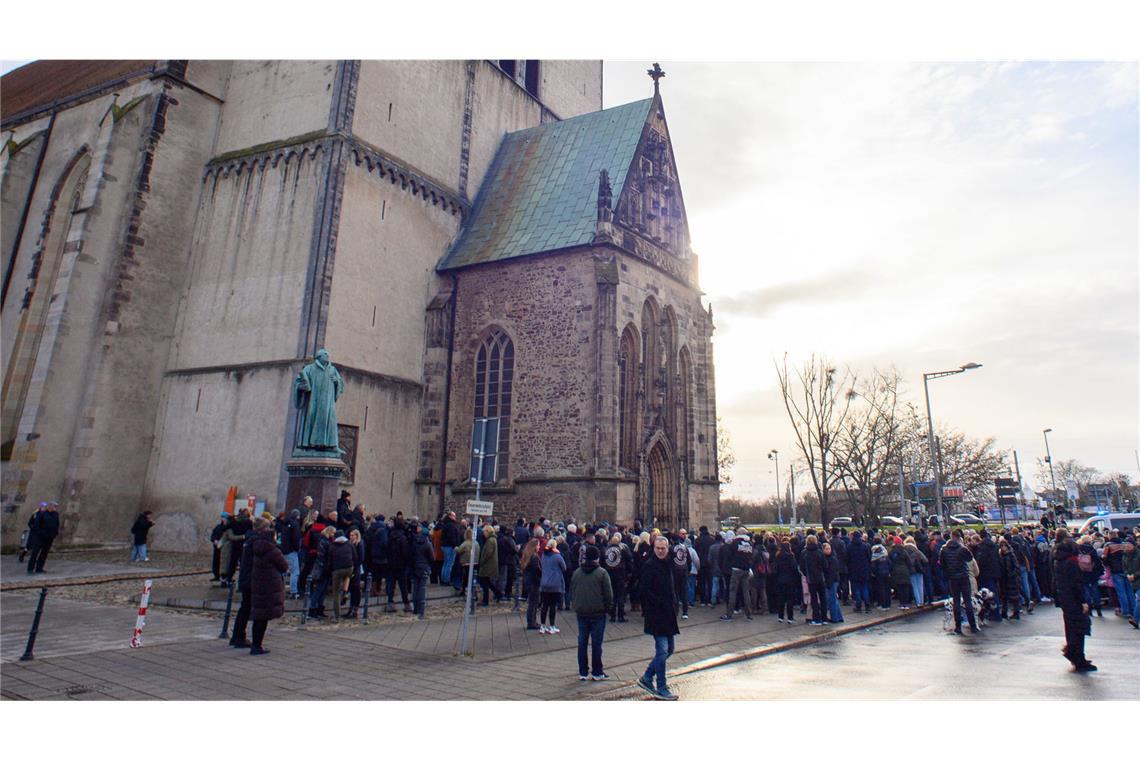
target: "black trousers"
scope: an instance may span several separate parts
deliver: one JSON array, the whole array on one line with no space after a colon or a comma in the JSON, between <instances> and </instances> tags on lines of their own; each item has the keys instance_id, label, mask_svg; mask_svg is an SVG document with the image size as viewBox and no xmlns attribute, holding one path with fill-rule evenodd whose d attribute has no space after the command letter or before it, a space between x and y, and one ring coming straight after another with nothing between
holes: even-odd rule
<instances>
[{"instance_id":1,"label":"black trousers","mask_svg":"<svg viewBox=\"0 0 1140 760\"><path fill-rule=\"evenodd\" d=\"M838 599L844 604L848 601L850 593L849 575L846 573L839 573Z\"/></svg>"},{"instance_id":2,"label":"black trousers","mask_svg":"<svg viewBox=\"0 0 1140 760\"><path fill-rule=\"evenodd\" d=\"M779 592L778 612L780 616L789 620L794 620L794 612L796 607L798 607L802 598L802 588L800 582L796 581L797 582L781 584L778 588Z\"/></svg>"},{"instance_id":3,"label":"black trousers","mask_svg":"<svg viewBox=\"0 0 1140 760\"><path fill-rule=\"evenodd\" d=\"M687 615L689 606L688 597L688 571L683 573L675 570L673 575L674 581L674 590L677 598L680 603L683 615Z\"/></svg>"},{"instance_id":4,"label":"black trousers","mask_svg":"<svg viewBox=\"0 0 1140 760\"><path fill-rule=\"evenodd\" d=\"M233 643L242 642L246 641L246 630L251 612L251 595L243 591L241 594L241 601L234 622L232 633L230 640Z\"/></svg>"},{"instance_id":5,"label":"black trousers","mask_svg":"<svg viewBox=\"0 0 1140 760\"><path fill-rule=\"evenodd\" d=\"M315 564L316 557L316 553L310 553L305 550L298 580L298 590L300 591L308 587L306 584Z\"/></svg>"},{"instance_id":6,"label":"black trousers","mask_svg":"<svg viewBox=\"0 0 1140 760\"><path fill-rule=\"evenodd\" d=\"M221 549L215 546L213 549L211 566L212 576L215 581L220 580L220 569Z\"/></svg>"},{"instance_id":7,"label":"black trousers","mask_svg":"<svg viewBox=\"0 0 1140 760\"><path fill-rule=\"evenodd\" d=\"M765 577L768 605L769 612L774 613L782 612L783 610L780 593L777 584L776 576L770 573Z\"/></svg>"},{"instance_id":8,"label":"black trousers","mask_svg":"<svg viewBox=\"0 0 1140 760\"><path fill-rule=\"evenodd\" d=\"M711 601L711 580L712 578L711 571L707 566L702 566L698 571L698 578L697 585L699 601L703 604L709 604Z\"/></svg>"},{"instance_id":9,"label":"black trousers","mask_svg":"<svg viewBox=\"0 0 1140 760\"><path fill-rule=\"evenodd\" d=\"M611 576L614 603L610 613L610 619L625 620L625 608L627 588L627 580L624 574L618 573Z\"/></svg>"},{"instance_id":10,"label":"black trousers","mask_svg":"<svg viewBox=\"0 0 1140 760\"><path fill-rule=\"evenodd\" d=\"M1067 616L1063 618L1066 643L1063 655L1075 665L1087 662L1085 655L1085 640L1086 632L1089 628L1088 618L1081 620L1072 620Z\"/></svg>"},{"instance_id":11,"label":"black trousers","mask_svg":"<svg viewBox=\"0 0 1140 760\"><path fill-rule=\"evenodd\" d=\"M972 630L977 630L977 626L970 591L970 582L968 578L951 578L949 581L955 626L956 631L961 631L961 619L962 605L965 604L968 621Z\"/></svg>"},{"instance_id":12,"label":"black trousers","mask_svg":"<svg viewBox=\"0 0 1140 760\"><path fill-rule=\"evenodd\" d=\"M824 590L824 584L820 583L809 583L809 593L811 608L812 620L816 622L822 622L823 618L823 612L826 608Z\"/></svg>"},{"instance_id":13,"label":"black trousers","mask_svg":"<svg viewBox=\"0 0 1140 760\"><path fill-rule=\"evenodd\" d=\"M252 646L256 648L261 648L263 643L268 624L268 620L259 620L253 622L252 629Z\"/></svg>"},{"instance_id":14,"label":"black trousers","mask_svg":"<svg viewBox=\"0 0 1140 760\"><path fill-rule=\"evenodd\" d=\"M43 571L46 558L53 542L55 538L43 538L33 534L29 536L28 545L29 555L27 561L27 572L30 573Z\"/></svg>"},{"instance_id":15,"label":"black trousers","mask_svg":"<svg viewBox=\"0 0 1140 760\"><path fill-rule=\"evenodd\" d=\"M538 581L525 582L527 597L527 602L526 619L528 628L534 628L538 627L538 614L541 604L539 587L540 585Z\"/></svg>"},{"instance_id":16,"label":"black trousers","mask_svg":"<svg viewBox=\"0 0 1140 760\"><path fill-rule=\"evenodd\" d=\"M409 598L409 573L407 568L389 566L386 591L388 604L392 604L396 587L398 584L402 602L406 607L410 603Z\"/></svg>"},{"instance_id":17,"label":"black trousers","mask_svg":"<svg viewBox=\"0 0 1140 760\"><path fill-rule=\"evenodd\" d=\"M890 608L891 604L891 600L889 580L889 576L875 576L873 582L878 605L885 609Z\"/></svg>"}]
</instances>

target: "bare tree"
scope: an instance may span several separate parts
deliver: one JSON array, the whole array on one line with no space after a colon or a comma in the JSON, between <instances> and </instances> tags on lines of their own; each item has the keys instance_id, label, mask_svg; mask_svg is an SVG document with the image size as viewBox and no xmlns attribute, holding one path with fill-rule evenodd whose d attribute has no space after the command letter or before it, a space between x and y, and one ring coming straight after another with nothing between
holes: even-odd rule
<instances>
[{"instance_id":1,"label":"bare tree","mask_svg":"<svg viewBox=\"0 0 1140 760\"><path fill-rule=\"evenodd\" d=\"M826 526L830 515L830 492L842 480L844 465L836 462L840 437L856 394L852 387L857 379L848 368L840 371L828 363L824 357L813 354L802 366L789 371L786 354L782 366L777 364L776 369L783 401L795 433L797 447L800 452L819 505L819 521Z\"/></svg>"},{"instance_id":2,"label":"bare tree","mask_svg":"<svg viewBox=\"0 0 1140 760\"><path fill-rule=\"evenodd\" d=\"M934 432L940 454L943 486L961 486L964 492L964 502L972 504L992 503L995 498L993 479L1009 475L1009 465L1005 460L1005 452L995 449L995 438L976 439L940 424ZM920 472L933 472L926 435L912 437L907 453Z\"/></svg>"},{"instance_id":3,"label":"bare tree","mask_svg":"<svg viewBox=\"0 0 1140 760\"><path fill-rule=\"evenodd\" d=\"M892 367L886 370L873 368L870 377L857 381L854 390L856 399L838 436L835 460L853 517L859 522L869 513L878 516L883 499L897 494L899 465L903 452L922 433L907 420L918 417L914 406L903 403L900 398L903 381L897 369Z\"/></svg>"},{"instance_id":4,"label":"bare tree","mask_svg":"<svg viewBox=\"0 0 1140 760\"><path fill-rule=\"evenodd\" d=\"M736 460L730 437L721 417L717 416L717 472L721 486L732 482L731 472Z\"/></svg>"}]
</instances>

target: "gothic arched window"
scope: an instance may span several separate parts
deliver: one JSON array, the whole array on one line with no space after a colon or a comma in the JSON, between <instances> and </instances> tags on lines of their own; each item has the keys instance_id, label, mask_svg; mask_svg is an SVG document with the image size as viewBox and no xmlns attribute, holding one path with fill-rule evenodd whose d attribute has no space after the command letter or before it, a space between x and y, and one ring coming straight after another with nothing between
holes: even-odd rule
<instances>
[{"instance_id":1,"label":"gothic arched window","mask_svg":"<svg viewBox=\"0 0 1140 760\"><path fill-rule=\"evenodd\" d=\"M509 443L514 356L512 340L501 330L495 327L481 343L476 354L475 368L474 419L487 418L494 421L488 424L488 456L484 459L483 482L498 482L506 478L509 464ZM490 439L497 431L498 445L494 447Z\"/></svg>"},{"instance_id":2,"label":"gothic arched window","mask_svg":"<svg viewBox=\"0 0 1140 760\"><path fill-rule=\"evenodd\" d=\"M637 402L637 395L639 380L639 357L638 340L634 326L628 325L623 332L619 350L619 420L620 442L619 465L627 469L637 471L638 467L637 457L638 443L637 429L639 406Z\"/></svg>"}]
</instances>

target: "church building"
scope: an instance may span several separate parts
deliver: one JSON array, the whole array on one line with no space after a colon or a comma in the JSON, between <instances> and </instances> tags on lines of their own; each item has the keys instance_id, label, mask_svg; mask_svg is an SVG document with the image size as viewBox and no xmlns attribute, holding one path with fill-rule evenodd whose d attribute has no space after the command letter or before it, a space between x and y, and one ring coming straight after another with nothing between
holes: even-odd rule
<instances>
[{"instance_id":1,"label":"church building","mask_svg":"<svg viewBox=\"0 0 1140 760\"><path fill-rule=\"evenodd\" d=\"M342 485L371 513L434 516L475 497L481 435L487 433L479 492L502 522L517 516L644 521L668 528L715 524L718 492L711 309L703 303L655 66L651 98L602 111L601 61L39 61L10 72L0 81L3 285L2 507L4 544L13 543L37 502L59 501L65 542L120 540L139 509L155 511L154 547L198 549L232 485L274 511L285 509L289 459L298 417L291 403L293 378L323 346L345 382L337 413L347 471Z\"/></svg>"}]
</instances>

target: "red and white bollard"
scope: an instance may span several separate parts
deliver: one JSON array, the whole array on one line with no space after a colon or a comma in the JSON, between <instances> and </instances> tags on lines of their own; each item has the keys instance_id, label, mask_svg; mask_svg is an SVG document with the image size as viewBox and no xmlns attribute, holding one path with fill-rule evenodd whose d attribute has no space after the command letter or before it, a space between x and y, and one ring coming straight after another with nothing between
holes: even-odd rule
<instances>
[{"instance_id":1,"label":"red and white bollard","mask_svg":"<svg viewBox=\"0 0 1140 760\"><path fill-rule=\"evenodd\" d=\"M141 645L141 640L142 630L145 625L145 619L151 591L152 584L152 580L146 580L140 602L137 620L130 642L130 648L139 648Z\"/></svg>"}]
</instances>

